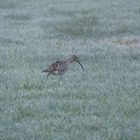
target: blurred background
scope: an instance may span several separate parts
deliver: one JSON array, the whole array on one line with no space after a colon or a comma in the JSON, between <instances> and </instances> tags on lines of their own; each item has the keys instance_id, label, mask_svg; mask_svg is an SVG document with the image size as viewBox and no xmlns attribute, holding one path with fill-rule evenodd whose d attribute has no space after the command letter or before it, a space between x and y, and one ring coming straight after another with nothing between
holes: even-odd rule
<instances>
[{"instance_id":1,"label":"blurred background","mask_svg":"<svg viewBox=\"0 0 140 140\"><path fill-rule=\"evenodd\" d=\"M140 55L140 1L138 0L62 0L0 0L0 140L22 140L26 139L39 140L127 140L139 140L140 138ZM50 76L48 80L45 75L40 72L54 61L67 58L72 54L76 54L79 58L84 67L85 73L80 69L78 65L74 64L70 66L68 71L63 77L62 81L56 76Z\"/></svg>"}]
</instances>

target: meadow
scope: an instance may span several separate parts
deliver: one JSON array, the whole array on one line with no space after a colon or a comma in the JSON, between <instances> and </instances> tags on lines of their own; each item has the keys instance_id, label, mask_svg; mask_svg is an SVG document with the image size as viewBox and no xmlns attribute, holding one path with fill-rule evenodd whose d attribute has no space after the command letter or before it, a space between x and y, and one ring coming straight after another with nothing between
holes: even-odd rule
<instances>
[{"instance_id":1,"label":"meadow","mask_svg":"<svg viewBox=\"0 0 140 140\"><path fill-rule=\"evenodd\" d=\"M140 140L140 4L139 0L79 0L5 0L1 0L0 3L0 140ZM78 55L80 60L84 67L85 71L82 71L78 64L71 64L68 71L60 81L60 76L50 76L48 80L45 74L40 72L50 64L58 59L64 59L72 54Z\"/></svg>"}]
</instances>

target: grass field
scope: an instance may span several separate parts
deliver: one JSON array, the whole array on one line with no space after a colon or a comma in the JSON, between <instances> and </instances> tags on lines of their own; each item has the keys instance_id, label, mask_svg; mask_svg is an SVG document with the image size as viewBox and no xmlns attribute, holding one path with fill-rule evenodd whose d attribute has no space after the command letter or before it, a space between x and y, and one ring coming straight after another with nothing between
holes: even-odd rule
<instances>
[{"instance_id":1,"label":"grass field","mask_svg":"<svg viewBox=\"0 0 140 140\"><path fill-rule=\"evenodd\" d=\"M140 4L139 0L84 0L21 0L1 0L0 3L0 140L140 140ZM79 56L81 62L86 70L83 72L77 63L70 65L69 70L63 77L62 82L58 76L50 76L47 81L46 76L40 72L54 61L59 59L67 58L70 54L75 54Z\"/></svg>"}]
</instances>

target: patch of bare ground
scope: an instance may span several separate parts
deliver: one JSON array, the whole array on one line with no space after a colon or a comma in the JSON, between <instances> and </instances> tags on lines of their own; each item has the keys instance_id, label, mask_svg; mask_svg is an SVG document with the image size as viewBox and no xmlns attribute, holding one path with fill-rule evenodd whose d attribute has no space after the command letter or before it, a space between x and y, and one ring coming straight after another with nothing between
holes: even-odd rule
<instances>
[{"instance_id":1,"label":"patch of bare ground","mask_svg":"<svg viewBox=\"0 0 140 140\"><path fill-rule=\"evenodd\" d=\"M135 46L140 45L140 37L123 37L123 38L112 41L113 44L124 45L137 45Z\"/></svg>"},{"instance_id":2,"label":"patch of bare ground","mask_svg":"<svg viewBox=\"0 0 140 140\"><path fill-rule=\"evenodd\" d=\"M115 46L113 45L118 46L125 46L136 47L140 47L140 36L127 36L123 37L118 39L119 38L107 39L102 40L102 39L97 42L94 43L94 46L97 46L102 45L100 46L104 45Z\"/></svg>"}]
</instances>

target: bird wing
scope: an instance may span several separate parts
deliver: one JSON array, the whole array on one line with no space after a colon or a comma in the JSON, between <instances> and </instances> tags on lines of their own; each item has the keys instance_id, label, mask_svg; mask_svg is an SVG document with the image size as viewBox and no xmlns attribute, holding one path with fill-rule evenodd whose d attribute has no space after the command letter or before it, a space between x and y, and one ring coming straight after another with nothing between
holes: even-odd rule
<instances>
[{"instance_id":1,"label":"bird wing","mask_svg":"<svg viewBox=\"0 0 140 140\"><path fill-rule=\"evenodd\" d=\"M59 68L61 64L61 61L57 61L53 63L48 67L47 72L51 72L50 73L52 72L59 71Z\"/></svg>"},{"instance_id":2,"label":"bird wing","mask_svg":"<svg viewBox=\"0 0 140 140\"><path fill-rule=\"evenodd\" d=\"M63 73L67 70L67 66L65 62L66 61L57 61L53 63L47 68L48 69L41 71L43 72L47 72L51 74L55 75Z\"/></svg>"},{"instance_id":3,"label":"bird wing","mask_svg":"<svg viewBox=\"0 0 140 140\"><path fill-rule=\"evenodd\" d=\"M49 67L41 72L46 72L51 73L55 71L56 71L57 67L58 67L59 61L57 61L53 63L49 66L47 66Z\"/></svg>"}]
</instances>

